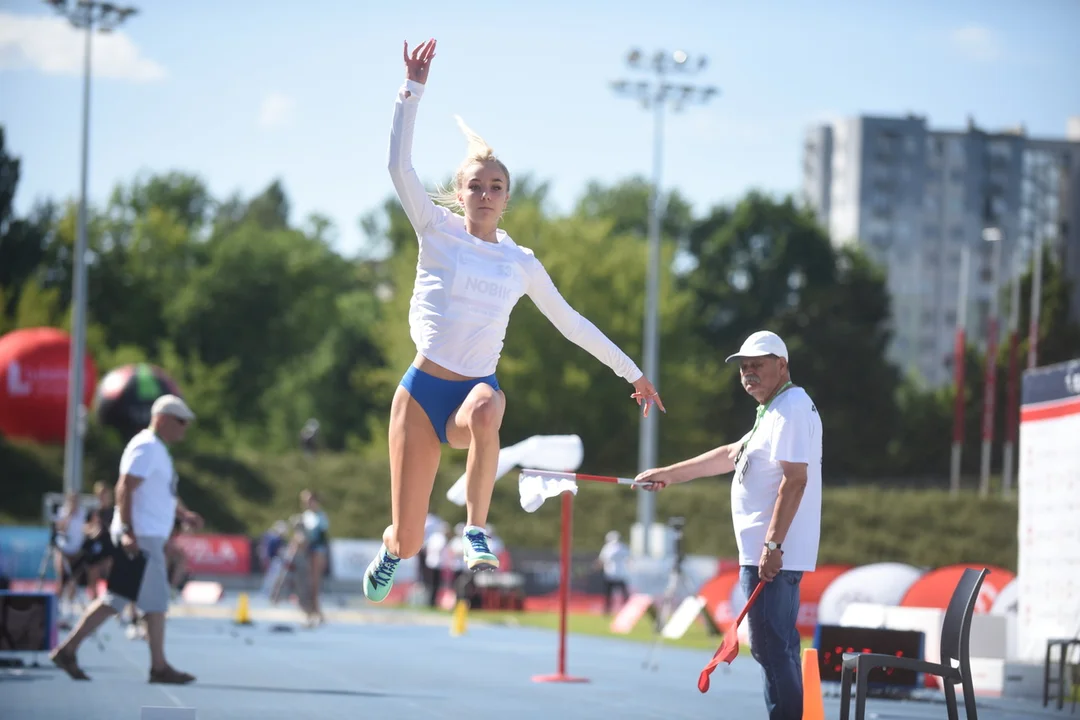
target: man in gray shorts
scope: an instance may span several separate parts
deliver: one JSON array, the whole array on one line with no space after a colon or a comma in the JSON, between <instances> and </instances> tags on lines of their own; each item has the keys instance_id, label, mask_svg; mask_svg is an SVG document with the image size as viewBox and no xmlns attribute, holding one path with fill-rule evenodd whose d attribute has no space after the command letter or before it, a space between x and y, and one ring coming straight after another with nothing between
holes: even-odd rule
<instances>
[{"instance_id":1,"label":"man in gray shorts","mask_svg":"<svg viewBox=\"0 0 1080 720\"><path fill-rule=\"evenodd\" d=\"M195 676L173 669L164 658L165 615L169 604L169 587L164 547L176 520L197 528L202 527L202 517L184 507L177 494L178 480L167 445L182 439L194 415L183 400L173 395L164 395L152 405L150 425L130 440L121 459L119 480L116 487L116 509L109 532L116 550L109 580L109 591L89 606L73 631L50 655L54 663L76 680L90 679L77 664L76 653L80 644L111 616L119 612L132 601L145 613L151 657L149 681L153 683L184 684L194 681ZM145 560L141 581L138 577L140 554ZM125 587L132 588L128 593L118 589Z\"/></svg>"}]
</instances>

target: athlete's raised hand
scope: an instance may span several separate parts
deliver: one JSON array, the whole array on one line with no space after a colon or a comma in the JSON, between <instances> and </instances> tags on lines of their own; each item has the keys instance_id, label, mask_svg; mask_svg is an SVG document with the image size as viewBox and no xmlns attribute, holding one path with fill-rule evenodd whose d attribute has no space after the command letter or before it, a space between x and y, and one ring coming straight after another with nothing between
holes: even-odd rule
<instances>
[{"instance_id":1,"label":"athlete's raised hand","mask_svg":"<svg viewBox=\"0 0 1080 720\"><path fill-rule=\"evenodd\" d=\"M436 43L435 39L430 40L417 46L410 55L407 40L404 44L404 59L407 70L407 78L421 84L426 84L431 61L434 57Z\"/></svg>"},{"instance_id":2,"label":"athlete's raised hand","mask_svg":"<svg viewBox=\"0 0 1080 720\"><path fill-rule=\"evenodd\" d=\"M643 376L633 383L635 390L631 397L637 401L639 405L643 407L643 416L647 417L650 404L655 403L662 412L666 412L658 393L652 383L644 376Z\"/></svg>"}]
</instances>

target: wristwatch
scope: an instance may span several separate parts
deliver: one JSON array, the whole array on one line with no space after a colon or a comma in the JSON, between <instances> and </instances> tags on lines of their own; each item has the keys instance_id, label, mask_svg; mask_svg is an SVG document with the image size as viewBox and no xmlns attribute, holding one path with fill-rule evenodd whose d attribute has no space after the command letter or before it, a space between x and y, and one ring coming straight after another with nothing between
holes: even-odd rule
<instances>
[{"instance_id":1,"label":"wristwatch","mask_svg":"<svg viewBox=\"0 0 1080 720\"><path fill-rule=\"evenodd\" d=\"M769 541L764 544L766 548L771 551L780 550L781 548L781 543L777 543L772 541Z\"/></svg>"},{"instance_id":2,"label":"wristwatch","mask_svg":"<svg viewBox=\"0 0 1080 720\"><path fill-rule=\"evenodd\" d=\"M126 524L121 524L121 534L133 534L131 526Z\"/></svg>"}]
</instances>

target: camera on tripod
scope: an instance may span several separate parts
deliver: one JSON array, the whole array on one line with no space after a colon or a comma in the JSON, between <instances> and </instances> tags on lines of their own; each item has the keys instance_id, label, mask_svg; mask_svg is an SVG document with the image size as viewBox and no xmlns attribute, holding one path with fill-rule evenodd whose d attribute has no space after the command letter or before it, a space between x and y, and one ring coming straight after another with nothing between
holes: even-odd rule
<instances>
[{"instance_id":1,"label":"camera on tripod","mask_svg":"<svg viewBox=\"0 0 1080 720\"><path fill-rule=\"evenodd\" d=\"M681 563L685 555L684 552L683 541L685 522L685 518L680 516L676 516L668 518L668 525L671 529L674 537L674 543L675 559L678 567Z\"/></svg>"}]
</instances>

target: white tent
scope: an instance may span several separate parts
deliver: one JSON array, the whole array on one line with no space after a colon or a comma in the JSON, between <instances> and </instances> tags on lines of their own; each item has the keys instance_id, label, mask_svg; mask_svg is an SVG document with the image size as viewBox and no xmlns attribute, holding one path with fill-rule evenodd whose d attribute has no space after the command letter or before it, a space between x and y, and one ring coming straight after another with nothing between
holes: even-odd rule
<instances>
[{"instance_id":1,"label":"white tent","mask_svg":"<svg viewBox=\"0 0 1080 720\"><path fill-rule=\"evenodd\" d=\"M1017 612L1019 597L1019 586L1018 579L1014 578L997 594L990 611L993 615L1011 615L1015 616Z\"/></svg>"},{"instance_id":2,"label":"white tent","mask_svg":"<svg viewBox=\"0 0 1080 720\"><path fill-rule=\"evenodd\" d=\"M925 571L905 563L885 562L856 567L838 576L823 592L818 605L818 623L828 625L838 625L845 609L850 603L859 602L898 606L909 588Z\"/></svg>"}]
</instances>

